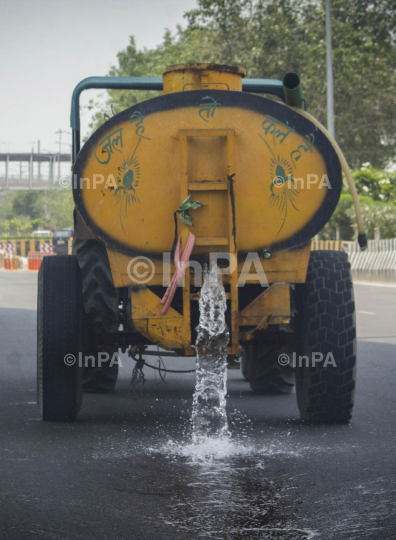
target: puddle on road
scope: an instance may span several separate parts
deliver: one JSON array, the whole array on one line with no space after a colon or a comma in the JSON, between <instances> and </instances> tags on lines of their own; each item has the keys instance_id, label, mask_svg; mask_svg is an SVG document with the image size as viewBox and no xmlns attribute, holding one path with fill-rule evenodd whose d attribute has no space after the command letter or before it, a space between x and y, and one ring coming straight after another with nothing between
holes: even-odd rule
<instances>
[{"instance_id":1,"label":"puddle on road","mask_svg":"<svg viewBox=\"0 0 396 540\"><path fill-rule=\"evenodd\" d=\"M294 526L299 502L292 480L281 470L274 470L273 464L268 468L262 457L253 456L245 454L236 457L218 458L214 461L202 461L193 463L180 457L169 462L167 492L171 494L167 509L158 516L164 523L179 532L185 532L191 537L224 540L261 540L265 539L308 540L317 536L314 531Z\"/></svg>"},{"instance_id":2,"label":"puddle on road","mask_svg":"<svg viewBox=\"0 0 396 540\"><path fill-rule=\"evenodd\" d=\"M266 444L251 444L253 429L248 419L243 420L236 412L231 417L230 427L233 432L234 422L239 426L239 433L229 437L202 437L199 442L189 439L182 441L171 440L150 450L152 454L162 464L160 476L155 480L157 486L165 484L169 499L168 509L159 516L164 523L179 532L185 532L195 538L226 540L263 540L267 539L308 540L319 536L315 531L299 527L298 510L299 500L297 487L301 480L299 475L295 478L289 472L295 468L295 461L308 449L297 443L288 433L279 434Z\"/></svg>"},{"instance_id":3,"label":"puddle on road","mask_svg":"<svg viewBox=\"0 0 396 540\"><path fill-rule=\"evenodd\" d=\"M234 411L229 417L232 437L201 439L199 443L193 442L191 433L186 424L179 434L170 440L166 438L166 426L157 426L138 442L127 438L121 445L109 440L96 449L92 457L99 459L127 461L129 470L133 473L133 480L126 475L123 489L156 497L149 503L159 509L154 527L164 527L164 538L201 538L207 540L310 540L319 536L315 531L304 528L307 523L299 518L299 495L301 488L301 475L295 473L296 463L303 455L317 451L323 452L323 448L299 443L293 433L272 433L267 442L259 442L254 435L254 429L249 420ZM142 470L142 455L145 466Z\"/></svg>"}]
</instances>

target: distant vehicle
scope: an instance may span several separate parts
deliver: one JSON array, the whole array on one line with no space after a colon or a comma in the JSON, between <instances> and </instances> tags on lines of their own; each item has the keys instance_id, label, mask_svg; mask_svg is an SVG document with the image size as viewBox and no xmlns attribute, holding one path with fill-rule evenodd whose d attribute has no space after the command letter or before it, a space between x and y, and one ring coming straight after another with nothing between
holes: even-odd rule
<instances>
[{"instance_id":1,"label":"distant vehicle","mask_svg":"<svg viewBox=\"0 0 396 540\"><path fill-rule=\"evenodd\" d=\"M74 230L73 228L65 228L56 230L53 236L53 252L59 255L63 255L68 253L68 241L73 238Z\"/></svg>"},{"instance_id":2,"label":"distant vehicle","mask_svg":"<svg viewBox=\"0 0 396 540\"><path fill-rule=\"evenodd\" d=\"M38 231L34 231L33 234L34 237L52 237L53 233L52 231L48 230L36 230Z\"/></svg>"}]
</instances>

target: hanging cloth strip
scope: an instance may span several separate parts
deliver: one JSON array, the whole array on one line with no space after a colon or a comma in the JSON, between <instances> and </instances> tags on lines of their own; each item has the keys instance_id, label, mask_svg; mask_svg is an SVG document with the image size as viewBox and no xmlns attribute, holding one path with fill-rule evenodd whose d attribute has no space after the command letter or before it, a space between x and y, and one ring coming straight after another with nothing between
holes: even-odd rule
<instances>
[{"instance_id":1,"label":"hanging cloth strip","mask_svg":"<svg viewBox=\"0 0 396 540\"><path fill-rule=\"evenodd\" d=\"M185 248L181 256L181 239L182 235L179 236L176 246L174 258L176 269L176 271L166 292L160 303L165 305L160 314L165 315L169 308L173 299L180 279L184 276L186 267L190 257L195 241L195 236L190 232L189 232Z\"/></svg>"}]
</instances>

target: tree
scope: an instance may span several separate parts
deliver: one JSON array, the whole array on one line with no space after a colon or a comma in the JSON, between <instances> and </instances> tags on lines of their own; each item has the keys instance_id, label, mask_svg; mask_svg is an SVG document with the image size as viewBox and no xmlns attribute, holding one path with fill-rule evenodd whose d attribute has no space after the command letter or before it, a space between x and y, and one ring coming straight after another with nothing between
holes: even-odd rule
<instances>
[{"instance_id":1,"label":"tree","mask_svg":"<svg viewBox=\"0 0 396 540\"><path fill-rule=\"evenodd\" d=\"M17 195L13 197L12 206L12 216L22 216L26 217L30 219L34 219L39 217L40 210L38 207L37 202L40 197L40 191L35 191L28 190L24 191L20 191Z\"/></svg>"},{"instance_id":2,"label":"tree","mask_svg":"<svg viewBox=\"0 0 396 540\"><path fill-rule=\"evenodd\" d=\"M374 230L379 227L381 239L394 238L396 237L396 217L395 206L392 204L368 200L366 204L361 204L363 218L368 238L374 239ZM351 209L348 214L352 214Z\"/></svg>"},{"instance_id":3,"label":"tree","mask_svg":"<svg viewBox=\"0 0 396 540\"><path fill-rule=\"evenodd\" d=\"M358 167L366 161L381 168L394 158L396 146L396 97L393 90L396 86L395 13L394 0L383 0L374 3L367 0L332 0L333 63L334 75L336 136L351 166ZM280 78L288 71L296 71L301 75L307 102L311 113L326 125L326 54L325 31L325 2L314 0L303 2L291 0L198 0L198 9L187 14L189 24L210 29L223 43L222 47L218 44L223 59L227 58L232 62L240 62L247 68L249 77Z\"/></svg>"},{"instance_id":4,"label":"tree","mask_svg":"<svg viewBox=\"0 0 396 540\"><path fill-rule=\"evenodd\" d=\"M109 72L109 76L154 76L161 77L165 68L169 65L177 63L202 62L212 62L216 60L216 55L213 49L212 36L208 30L183 30L179 26L174 37L168 29L164 34L163 43L154 49L139 51L136 47L134 36L130 36L128 46L117 54L118 66L113 66ZM151 91L108 90L109 97L103 109L98 103L90 102L91 109L97 109L90 124L90 128L92 132L100 126L108 117L136 104L137 103L157 96L159 92Z\"/></svg>"},{"instance_id":5,"label":"tree","mask_svg":"<svg viewBox=\"0 0 396 540\"><path fill-rule=\"evenodd\" d=\"M73 196L71 189L59 190L54 190L9 192L2 196L0 202L0 219L4 233L14 234L25 233L39 226L53 229L73 226L73 211L74 207Z\"/></svg>"},{"instance_id":6,"label":"tree","mask_svg":"<svg viewBox=\"0 0 396 540\"><path fill-rule=\"evenodd\" d=\"M374 200L370 197L366 196L359 196L360 205L363 219L368 239L374 239L374 232L376 228L380 228L380 234L382 239L391 238L396 238L396 213L394 204ZM340 226L340 236L341 240L357 240L357 231L355 211L351 195L344 192L341 196L340 201L332 217L319 234L319 239L324 240L336 240L336 226Z\"/></svg>"},{"instance_id":7,"label":"tree","mask_svg":"<svg viewBox=\"0 0 396 540\"><path fill-rule=\"evenodd\" d=\"M391 202L396 205L396 171L387 171L376 169L369 164L365 164L359 169L353 171L353 176L359 193L366 195L377 201Z\"/></svg>"},{"instance_id":8,"label":"tree","mask_svg":"<svg viewBox=\"0 0 396 540\"><path fill-rule=\"evenodd\" d=\"M320 240L336 240L336 234L337 226L339 227L341 240L351 240L355 239L356 233L356 221L352 198L348 192L341 194L340 200L331 218L319 234Z\"/></svg>"},{"instance_id":9,"label":"tree","mask_svg":"<svg viewBox=\"0 0 396 540\"><path fill-rule=\"evenodd\" d=\"M175 36L166 30L162 44L153 49L137 50L133 36L126 49L118 54L118 64L109 71L110 76L160 76L167 65L178 63L211 61L243 65L251 78L282 78L287 71L295 71L300 74L310 112L326 125L326 53L325 30L325 0L307 0L303 2L295 0L197 0L197 9L186 13L187 29L178 28ZM336 137L351 166L358 167L367 162L378 168L383 167L394 158L396 147L396 44L396 12L393 0L332 0L333 51L335 98L335 121ZM96 113L91 128L96 129L104 120L104 113L110 114L110 103L116 113L155 94L147 92L110 91L107 106Z\"/></svg>"}]
</instances>

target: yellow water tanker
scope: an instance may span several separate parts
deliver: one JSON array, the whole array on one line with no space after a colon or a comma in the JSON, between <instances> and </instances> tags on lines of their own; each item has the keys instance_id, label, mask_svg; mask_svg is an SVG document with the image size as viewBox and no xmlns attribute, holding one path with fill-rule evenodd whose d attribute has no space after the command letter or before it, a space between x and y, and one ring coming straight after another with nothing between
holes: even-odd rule
<instances>
[{"instance_id":1,"label":"yellow water tanker","mask_svg":"<svg viewBox=\"0 0 396 540\"><path fill-rule=\"evenodd\" d=\"M241 86L244 70L217 66L195 65L188 70L185 65L168 68L164 75L164 95L139 104L111 118L90 138L81 151L74 168L74 175L78 180L74 192L77 210L91 230L111 249L130 255L143 254L162 259L162 252L171 250L174 237L174 213L188 196L205 204L193 216L196 245L193 253L229 249L229 232L234 219L237 250L242 253L267 249L275 251L302 246L318 233L331 216L338 201L341 188L341 170L339 160L330 142L318 128L296 111L278 102L241 92ZM229 213L230 188L231 184L235 208Z\"/></svg>"},{"instance_id":2,"label":"yellow water tanker","mask_svg":"<svg viewBox=\"0 0 396 540\"><path fill-rule=\"evenodd\" d=\"M281 81L246 79L244 68L214 64L189 64L166 67L163 78L90 78L81 82L73 93L71 123L73 134L73 190L75 205L75 229L72 255L45 258L39 275L38 344L38 400L45 420L75 419L81 404L81 391L114 391L118 367L111 364L67 367L59 361L55 370L51 354L61 358L66 343L70 354L126 351L142 367L149 345L161 346L164 355L193 356L199 318L198 304L203 267L215 259L221 270L227 301L226 320L231 335L228 350L230 367L239 367L254 392L291 392L296 382L297 400L302 420L326 422L348 422L353 407L356 354L353 288L347 255L341 251L311 251L311 241L331 218L340 197L343 170L350 186L358 218L359 242L364 249L365 237L353 180L340 148L323 127L305 111L305 102L299 77L292 72ZM159 96L137 104L108 119L80 149L79 96L85 88L161 89ZM46 335L52 330L58 349L56 353ZM323 362L331 354L336 365ZM300 356L308 359L306 364L295 363ZM273 94L265 98L257 93Z\"/></svg>"}]
</instances>

